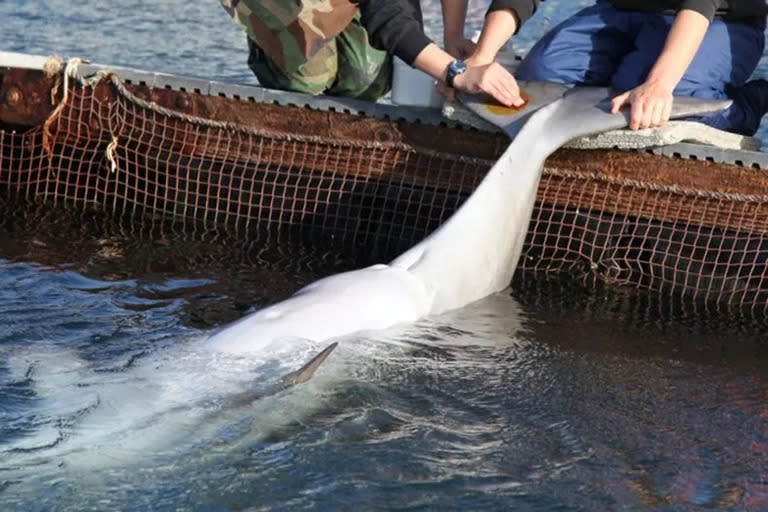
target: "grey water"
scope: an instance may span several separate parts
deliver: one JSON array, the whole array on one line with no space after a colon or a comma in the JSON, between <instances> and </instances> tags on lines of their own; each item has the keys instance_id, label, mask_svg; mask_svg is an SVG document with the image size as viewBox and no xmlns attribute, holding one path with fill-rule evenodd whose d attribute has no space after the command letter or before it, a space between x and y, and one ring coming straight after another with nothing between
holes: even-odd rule
<instances>
[{"instance_id":1,"label":"grey water","mask_svg":"<svg viewBox=\"0 0 768 512\"><path fill-rule=\"evenodd\" d=\"M163 220L110 218L105 212L23 203L4 198L0 200L0 491L0 510L530 510L535 511L668 510L768 510L768 327L763 316L630 292L584 290L572 284L519 275L511 289L461 310L406 327L346 340L308 384L231 409L215 391L253 385L257 394L269 395L271 378L281 372L274 361L243 368L244 361L214 361L217 367L205 366L190 347L206 333L321 276L362 265L371 257L363 248L343 250L307 240L272 237L236 241L218 233L183 232ZM215 2L142 1L88 3L63 1L3 1L4 50L86 57L93 61L252 84L241 34ZM542 30L586 2L548 2L513 47L524 49ZM171 413L151 415L133 431L111 430L111 419L128 407L136 416L162 402ZM425 3L425 19L434 36L438 34L439 3ZM79 438L97 440L66 453L55 450ZM478 28L484 4L470 5L471 27ZM217 386L202 382L201 367ZM305 355L319 347L301 347Z\"/></svg>"}]
</instances>

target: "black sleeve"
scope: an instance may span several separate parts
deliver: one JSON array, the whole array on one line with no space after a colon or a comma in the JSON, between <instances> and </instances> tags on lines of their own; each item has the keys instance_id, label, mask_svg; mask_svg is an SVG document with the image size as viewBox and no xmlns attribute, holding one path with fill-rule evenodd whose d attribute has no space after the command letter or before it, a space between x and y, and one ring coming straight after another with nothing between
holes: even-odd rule
<instances>
[{"instance_id":1,"label":"black sleeve","mask_svg":"<svg viewBox=\"0 0 768 512\"><path fill-rule=\"evenodd\" d=\"M685 0L681 2L680 9L685 9L692 10L701 14L711 21L714 19L716 12L722 1L714 0Z\"/></svg>"},{"instance_id":2,"label":"black sleeve","mask_svg":"<svg viewBox=\"0 0 768 512\"><path fill-rule=\"evenodd\" d=\"M515 11L519 20L518 30L535 12L539 4L539 0L492 0L488 12L500 10L510 10Z\"/></svg>"},{"instance_id":3,"label":"black sleeve","mask_svg":"<svg viewBox=\"0 0 768 512\"><path fill-rule=\"evenodd\" d=\"M729 2L725 0L679 0L675 1L669 0L611 0L611 4L616 8L622 10L635 10L645 12L657 12L667 14L675 13L682 9L692 10L701 14L711 21L714 17L717 10L727 6Z\"/></svg>"},{"instance_id":4,"label":"black sleeve","mask_svg":"<svg viewBox=\"0 0 768 512\"><path fill-rule=\"evenodd\" d=\"M361 22L368 32L370 41L375 48L387 51L397 56L411 66L416 57L426 46L432 42L426 35L422 27L420 11L417 4L415 5L405 0L357 0L361 15Z\"/></svg>"}]
</instances>

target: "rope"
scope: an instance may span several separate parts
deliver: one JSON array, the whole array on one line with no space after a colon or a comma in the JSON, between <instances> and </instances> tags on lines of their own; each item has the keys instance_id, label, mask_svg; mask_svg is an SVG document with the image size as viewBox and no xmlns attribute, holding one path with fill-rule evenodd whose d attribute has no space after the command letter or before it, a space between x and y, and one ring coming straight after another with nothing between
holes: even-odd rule
<instances>
[{"instance_id":1,"label":"rope","mask_svg":"<svg viewBox=\"0 0 768 512\"><path fill-rule=\"evenodd\" d=\"M52 135L51 128L66 105L69 95L69 77L76 78L78 68L83 61L79 58L72 58L66 64L63 75L63 86L62 99L48 117L43 125L43 148L48 155L50 165L53 154L51 144ZM57 73L61 68L61 59L54 56L49 59L45 64L43 68L46 73ZM55 103L55 96L58 92L58 82L51 92L51 102Z\"/></svg>"}]
</instances>

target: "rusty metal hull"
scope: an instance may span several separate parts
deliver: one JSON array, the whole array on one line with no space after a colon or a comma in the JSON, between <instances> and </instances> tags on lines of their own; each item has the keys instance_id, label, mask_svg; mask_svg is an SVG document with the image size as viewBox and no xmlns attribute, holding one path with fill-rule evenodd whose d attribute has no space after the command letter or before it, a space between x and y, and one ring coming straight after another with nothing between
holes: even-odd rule
<instances>
[{"instance_id":1,"label":"rusty metal hull","mask_svg":"<svg viewBox=\"0 0 768 512\"><path fill-rule=\"evenodd\" d=\"M127 69L81 64L68 76L61 67L45 73L39 64L3 66L0 58L0 189L29 198L61 200L96 205L115 211L160 214L190 222L231 229L245 237L252 229L311 229L341 242L367 246L385 256L395 254L432 231L462 203L509 142L503 134L463 126L445 119L437 109L407 108L335 98L323 98ZM569 275L589 284L610 283L656 290L673 289L705 299L767 307L768 288L768 202L766 194L768 159L765 153L717 149L688 143L642 151L561 149L547 160L521 266L525 269Z\"/></svg>"}]
</instances>

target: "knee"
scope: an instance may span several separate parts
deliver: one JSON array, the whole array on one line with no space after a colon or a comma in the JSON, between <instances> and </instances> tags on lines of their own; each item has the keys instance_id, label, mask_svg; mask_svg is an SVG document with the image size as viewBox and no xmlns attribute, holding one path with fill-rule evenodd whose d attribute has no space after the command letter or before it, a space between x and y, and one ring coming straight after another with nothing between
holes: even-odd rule
<instances>
[{"instance_id":1,"label":"knee","mask_svg":"<svg viewBox=\"0 0 768 512\"><path fill-rule=\"evenodd\" d=\"M553 66L549 59L541 58L543 56L530 54L520 64L515 73L516 79L524 81L543 81L567 84L575 83L573 79L556 66Z\"/></svg>"},{"instance_id":2,"label":"knee","mask_svg":"<svg viewBox=\"0 0 768 512\"><path fill-rule=\"evenodd\" d=\"M287 63L296 70L288 73L283 69L286 63L281 66L261 49L258 44L249 38L249 51L248 64L262 86L267 88L299 92L314 95L321 95L336 81L337 68L335 48L323 48L312 60L300 59Z\"/></svg>"}]
</instances>

